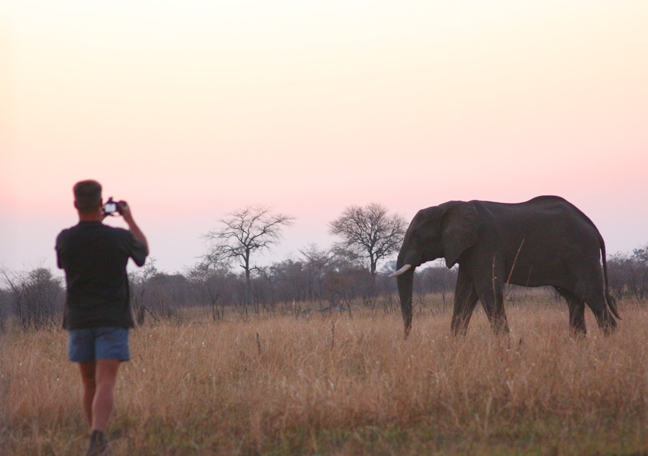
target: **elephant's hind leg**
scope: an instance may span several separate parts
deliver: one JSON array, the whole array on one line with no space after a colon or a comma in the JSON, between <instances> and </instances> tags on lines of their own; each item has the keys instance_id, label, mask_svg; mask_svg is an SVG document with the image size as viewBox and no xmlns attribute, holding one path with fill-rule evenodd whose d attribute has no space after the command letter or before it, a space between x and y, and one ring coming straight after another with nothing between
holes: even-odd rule
<instances>
[{"instance_id":1,"label":"elephant's hind leg","mask_svg":"<svg viewBox=\"0 0 648 456\"><path fill-rule=\"evenodd\" d=\"M585 296L585 301L594 314L600 329L607 335L613 333L617 328L617 323L615 319L608 308L606 300L601 287L601 291L597 292L591 292L589 295Z\"/></svg>"},{"instance_id":2,"label":"elephant's hind leg","mask_svg":"<svg viewBox=\"0 0 648 456\"><path fill-rule=\"evenodd\" d=\"M473 281L466 273L463 273L460 267L455 290L454 305L451 328L453 335L465 335L474 309L479 298Z\"/></svg>"},{"instance_id":3,"label":"elephant's hind leg","mask_svg":"<svg viewBox=\"0 0 648 456\"><path fill-rule=\"evenodd\" d=\"M616 331L617 323L610 310L604 292L604 285L602 273L599 264L597 255L597 261L583 265L582 269L578 271L578 279L575 284L573 294L578 298L585 302L592 311L597 321L599 327L606 335Z\"/></svg>"},{"instance_id":4,"label":"elephant's hind leg","mask_svg":"<svg viewBox=\"0 0 648 456\"><path fill-rule=\"evenodd\" d=\"M585 304L583 300L580 299L563 287L556 286L555 289L567 302L569 313L569 325L571 333L575 335L586 335L586 327L584 315Z\"/></svg>"}]
</instances>

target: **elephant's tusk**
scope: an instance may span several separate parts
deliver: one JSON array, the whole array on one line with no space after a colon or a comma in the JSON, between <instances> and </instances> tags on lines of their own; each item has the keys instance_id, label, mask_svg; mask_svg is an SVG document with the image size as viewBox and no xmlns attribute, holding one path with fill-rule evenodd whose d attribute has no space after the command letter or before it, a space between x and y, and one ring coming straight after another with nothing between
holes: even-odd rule
<instances>
[{"instance_id":1,"label":"elephant's tusk","mask_svg":"<svg viewBox=\"0 0 648 456\"><path fill-rule=\"evenodd\" d=\"M406 272L413 267L412 266L411 264L406 264L403 266L398 270L388 276L390 278L399 276Z\"/></svg>"}]
</instances>

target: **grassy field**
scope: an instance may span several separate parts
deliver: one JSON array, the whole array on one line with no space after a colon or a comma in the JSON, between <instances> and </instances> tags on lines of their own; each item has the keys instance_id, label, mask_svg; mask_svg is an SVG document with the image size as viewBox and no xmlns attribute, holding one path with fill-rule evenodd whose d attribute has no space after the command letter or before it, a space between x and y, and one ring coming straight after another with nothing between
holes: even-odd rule
<instances>
[{"instance_id":1,"label":"grassy field","mask_svg":"<svg viewBox=\"0 0 648 456\"><path fill-rule=\"evenodd\" d=\"M233 315L218 324L204 318L137 328L131 334L132 361L122 366L111 424L111 455L256 455L311 454L320 455L644 455L648 449L648 305L622 304L620 330L610 337L603 337L587 310L589 335L579 340L568 337L566 304L536 303L507 305L511 334L509 339L494 337L481 310L476 313L466 338L449 337L450 311L433 305L418 310L410 338L404 341L400 314L354 312L353 317L316 315L297 319L286 316L257 317L244 321ZM88 429L79 406L80 383L76 366L66 361L66 333L59 329L34 333L9 332L0 336L0 455L61 455L84 454Z\"/></svg>"}]
</instances>

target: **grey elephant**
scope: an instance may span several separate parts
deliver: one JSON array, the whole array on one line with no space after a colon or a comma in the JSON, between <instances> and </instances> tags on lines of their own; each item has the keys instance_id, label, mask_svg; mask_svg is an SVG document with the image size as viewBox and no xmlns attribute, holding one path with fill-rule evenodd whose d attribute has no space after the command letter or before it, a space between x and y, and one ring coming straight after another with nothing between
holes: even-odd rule
<instances>
[{"instance_id":1,"label":"grey elephant","mask_svg":"<svg viewBox=\"0 0 648 456\"><path fill-rule=\"evenodd\" d=\"M584 311L586 302L595 316L599 327L607 334L615 330L617 325L615 318L620 318L613 298L609 296L605 246L603 239L593 222L581 211L563 198L552 196L541 196L523 203L514 204L480 201L453 201L421 210L414 217L406 233L397 260L397 270L390 277L396 276L405 328L405 338L410 333L412 322L412 292L414 269L423 263L443 257L448 268L459 265L451 327L453 334L465 334L476 303L480 300L495 334L508 333L509 329L503 303L503 290L505 283L531 287L551 286L566 299L569 310L569 323L571 331L576 334L586 334Z\"/></svg>"}]
</instances>

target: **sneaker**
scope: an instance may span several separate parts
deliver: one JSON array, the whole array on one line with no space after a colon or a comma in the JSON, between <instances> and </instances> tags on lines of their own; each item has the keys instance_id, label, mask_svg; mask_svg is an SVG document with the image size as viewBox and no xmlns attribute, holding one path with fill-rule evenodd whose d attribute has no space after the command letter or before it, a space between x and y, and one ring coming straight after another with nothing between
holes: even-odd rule
<instances>
[{"instance_id":1,"label":"sneaker","mask_svg":"<svg viewBox=\"0 0 648 456\"><path fill-rule=\"evenodd\" d=\"M106 450L108 443L105 436L102 432L97 430L93 430L90 437L89 447L86 456L95 456L100 455Z\"/></svg>"}]
</instances>

